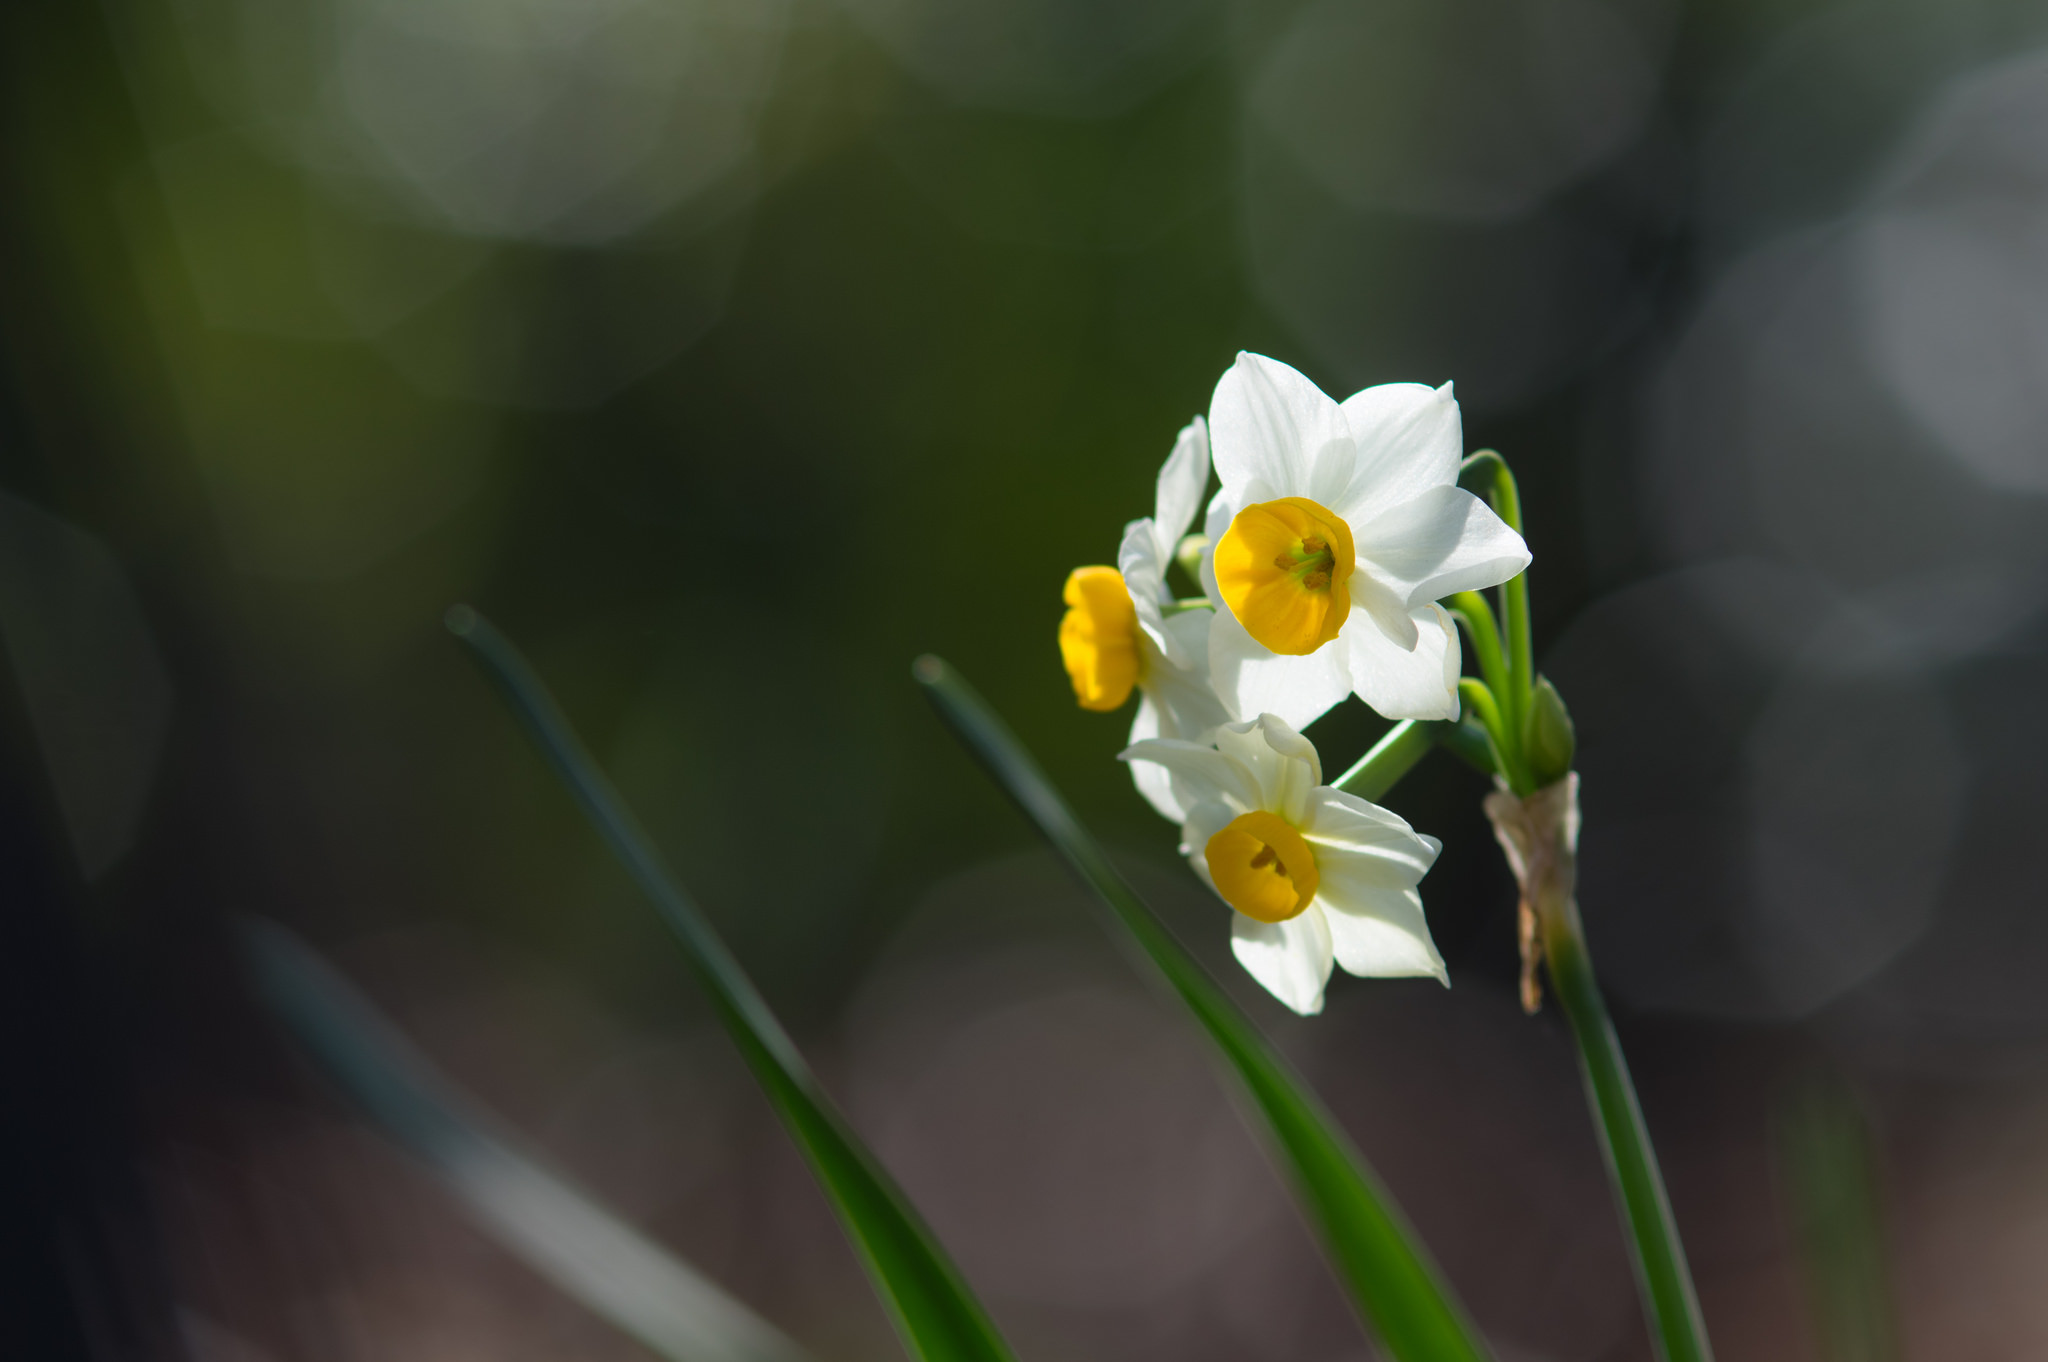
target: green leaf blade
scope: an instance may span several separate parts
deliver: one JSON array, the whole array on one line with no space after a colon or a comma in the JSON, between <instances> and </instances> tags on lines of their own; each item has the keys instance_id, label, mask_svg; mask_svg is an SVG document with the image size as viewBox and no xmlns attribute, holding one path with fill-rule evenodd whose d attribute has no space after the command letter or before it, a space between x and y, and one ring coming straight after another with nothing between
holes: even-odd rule
<instances>
[{"instance_id":1,"label":"green leaf blade","mask_svg":"<svg viewBox=\"0 0 2048 1362\"><path fill-rule=\"evenodd\" d=\"M548 1170L459 1094L338 974L292 934L266 921L244 923L244 949L262 1001L382 1131L434 1169L461 1204L502 1243L557 1286L670 1362L807 1362L807 1354L739 1302Z\"/></svg>"},{"instance_id":2,"label":"green leaf blade","mask_svg":"<svg viewBox=\"0 0 2048 1362\"><path fill-rule=\"evenodd\" d=\"M1365 1319L1399 1362L1480 1362L1489 1355L1386 1191L1327 1111L1211 977L1146 908L1009 729L957 672L938 658L919 658L912 672L946 723L1111 911L1143 958L1181 999L1225 1057L1263 1118L1304 1210L1321 1235L1334 1266Z\"/></svg>"},{"instance_id":3,"label":"green leaf blade","mask_svg":"<svg viewBox=\"0 0 2048 1362\"><path fill-rule=\"evenodd\" d=\"M473 610L461 605L448 612L448 627L475 655L582 810L670 926L715 1010L826 1193L906 1344L923 1362L1011 1362L1012 1354L979 1302L909 1202L828 1099L789 1037L711 925L671 873L530 666L507 639Z\"/></svg>"}]
</instances>

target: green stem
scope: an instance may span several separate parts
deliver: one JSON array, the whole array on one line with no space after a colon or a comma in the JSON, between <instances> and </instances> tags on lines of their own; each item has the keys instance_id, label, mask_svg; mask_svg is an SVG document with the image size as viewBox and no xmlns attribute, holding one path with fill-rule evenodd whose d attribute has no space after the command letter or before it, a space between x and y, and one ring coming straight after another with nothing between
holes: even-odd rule
<instances>
[{"instance_id":1,"label":"green stem","mask_svg":"<svg viewBox=\"0 0 2048 1362\"><path fill-rule=\"evenodd\" d=\"M1452 726L1448 722L1408 720L1396 724L1346 772L1331 783L1335 788L1371 801L1381 799L1435 744L1441 731Z\"/></svg>"},{"instance_id":2,"label":"green stem","mask_svg":"<svg viewBox=\"0 0 2048 1362\"><path fill-rule=\"evenodd\" d=\"M1511 677L1502 649L1493 609L1484 595L1476 591L1466 591L1455 594L1445 602L1463 625L1484 680L1497 697L1511 694Z\"/></svg>"},{"instance_id":3,"label":"green stem","mask_svg":"<svg viewBox=\"0 0 2048 1362\"><path fill-rule=\"evenodd\" d=\"M1685 1256L1628 1069L1593 972L1575 901L1576 837L1554 818L1529 823L1529 881L1523 884L1524 910L1536 912L1552 984L1573 1032L1612 1181L1620 1198L1635 1255L1639 1284L1664 1362L1710 1362L1711 1354ZM1527 571L1500 587L1507 636L1507 681L1496 707L1484 684L1463 677L1459 692L1494 737L1510 792L1526 814L1562 788L1576 809L1576 786L1560 784L1536 791L1527 744L1535 684ZM1492 508L1511 529L1524 533L1517 483L1505 460L1489 449L1470 456L1460 468L1461 485L1485 485ZM1481 612L1461 613L1470 628Z\"/></svg>"},{"instance_id":4,"label":"green stem","mask_svg":"<svg viewBox=\"0 0 2048 1362\"><path fill-rule=\"evenodd\" d=\"M1213 610L1215 605L1205 597L1178 599L1169 604L1162 606L1162 614L1169 617L1194 610Z\"/></svg>"},{"instance_id":5,"label":"green stem","mask_svg":"<svg viewBox=\"0 0 2048 1362\"><path fill-rule=\"evenodd\" d=\"M1534 676L1529 597L1526 572L1518 575L1501 588L1508 635L1508 661L1510 673L1508 704L1512 712L1507 718L1519 754L1525 743L1530 713L1533 705ZM1533 786L1517 789L1517 793L1526 794L1533 792Z\"/></svg>"},{"instance_id":6,"label":"green stem","mask_svg":"<svg viewBox=\"0 0 2048 1362\"><path fill-rule=\"evenodd\" d=\"M1508 680L1505 687L1496 686L1506 730L1518 755L1521 751L1533 701L1534 671L1529 595L1526 570L1501 587L1502 613L1506 627ZM1517 483L1505 460L1494 451L1483 450L1468 457L1461 466L1461 484L1483 483L1494 512L1519 535L1524 531ZM1533 793L1526 783L1515 785L1512 774L1509 779L1519 795Z\"/></svg>"},{"instance_id":7,"label":"green stem","mask_svg":"<svg viewBox=\"0 0 2048 1362\"><path fill-rule=\"evenodd\" d=\"M1628 1068L1596 982L1575 906L1570 900L1540 905L1549 976L1578 1046L1589 1096L1596 1115L1612 1179L1619 1193L1636 1258L1637 1276L1665 1362L1711 1362L1711 1353L1683 1249Z\"/></svg>"},{"instance_id":8,"label":"green stem","mask_svg":"<svg viewBox=\"0 0 2048 1362\"><path fill-rule=\"evenodd\" d=\"M1518 746L1512 745L1505 730L1502 712L1490 688L1479 678L1464 676L1458 679L1457 690L1466 712L1478 719L1492 742L1496 764L1511 787L1527 783L1522 754Z\"/></svg>"},{"instance_id":9,"label":"green stem","mask_svg":"<svg viewBox=\"0 0 2048 1362\"><path fill-rule=\"evenodd\" d=\"M1476 723L1462 721L1442 724L1436 740L1443 747L1480 774L1491 776L1499 773L1490 736Z\"/></svg>"}]
</instances>

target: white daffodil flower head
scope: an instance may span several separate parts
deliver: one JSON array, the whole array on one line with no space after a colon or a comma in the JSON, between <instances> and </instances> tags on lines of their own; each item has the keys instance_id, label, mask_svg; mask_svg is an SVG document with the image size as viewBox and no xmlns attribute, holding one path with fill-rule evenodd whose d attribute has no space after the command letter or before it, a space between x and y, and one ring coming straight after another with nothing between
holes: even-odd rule
<instances>
[{"instance_id":1,"label":"white daffodil flower head","mask_svg":"<svg viewBox=\"0 0 2048 1362\"><path fill-rule=\"evenodd\" d=\"M1264 714L1255 720L1224 725L1211 746L1165 738L1135 743L1122 754L1124 761L1168 769L1189 801L1180 848L1198 875L1233 909L1233 953L1248 972L1287 1006L1306 1016L1320 1011L1334 962L1353 975L1376 977L1430 976L1448 984L1446 969L1428 931L1417 886L1441 848L1390 811L1321 783L1320 761L1312 744L1276 715Z\"/></svg>"},{"instance_id":2,"label":"white daffodil flower head","mask_svg":"<svg viewBox=\"0 0 2048 1362\"><path fill-rule=\"evenodd\" d=\"M1121 707L1134 688L1142 695L1129 737L1132 743L1150 739L1181 739L1202 742L1232 717L1209 681L1210 610L1178 610L1165 575L1179 541L1194 519L1207 484L1210 457L1206 425L1199 416L1179 436L1158 477L1155 514L1127 525L1115 567L1079 567L1069 576L1063 596L1068 607L1059 631L1062 657L1082 708L1107 711ZM1173 774L1155 766L1131 767L1137 790L1166 818L1180 823L1188 809Z\"/></svg>"},{"instance_id":3,"label":"white daffodil flower head","mask_svg":"<svg viewBox=\"0 0 2048 1362\"><path fill-rule=\"evenodd\" d=\"M1454 593L1507 582L1531 561L1525 543L1482 500L1455 486L1463 453L1461 420L1450 385L1391 384L1371 387L1337 403L1291 366L1243 352L1215 389L1209 420L1220 490L1210 503L1205 527L1212 547L1203 567L1203 588L1216 607L1209 641L1212 678L1226 705L1241 714L1270 712L1301 728L1352 692L1389 719L1456 719L1460 650L1456 630L1437 601Z\"/></svg>"}]
</instances>

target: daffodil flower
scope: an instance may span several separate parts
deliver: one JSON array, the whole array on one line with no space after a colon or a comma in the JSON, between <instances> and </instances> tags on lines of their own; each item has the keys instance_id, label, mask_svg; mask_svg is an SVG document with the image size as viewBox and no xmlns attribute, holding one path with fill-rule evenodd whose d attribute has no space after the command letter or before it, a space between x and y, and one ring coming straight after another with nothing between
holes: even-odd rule
<instances>
[{"instance_id":1,"label":"daffodil flower","mask_svg":"<svg viewBox=\"0 0 2048 1362\"><path fill-rule=\"evenodd\" d=\"M1206 424L1199 418L1182 430L1158 477L1154 516L1129 522L1120 547L1117 567L1093 566L1074 569L1064 588L1067 610L1059 630L1060 651L1080 706L1107 712L1123 706L1134 688L1142 693L1129 741L1159 738L1205 741L1214 730L1232 718L1210 683L1208 669L1209 609L1180 609L1166 580L1166 569L1199 507L1208 480L1209 452ZM1186 815L1186 805L1171 774L1157 767L1132 766L1133 779L1140 793L1165 817L1179 823Z\"/></svg>"},{"instance_id":2,"label":"daffodil flower","mask_svg":"<svg viewBox=\"0 0 2048 1362\"><path fill-rule=\"evenodd\" d=\"M1225 704L1240 714L1271 712L1301 728L1354 690L1374 710L1395 720L1457 718L1458 633L1437 601L1454 593L1496 585L1517 575L1531 560L1525 544L1484 502L1455 485L1463 450L1460 414L1450 388L1388 383L1335 402L1294 369L1271 359L1243 352L1215 389L1210 415L1220 490L1210 504L1205 527L1213 549L1203 571L1204 590L1216 607L1209 643L1212 678Z\"/></svg>"},{"instance_id":3,"label":"daffodil flower","mask_svg":"<svg viewBox=\"0 0 2048 1362\"><path fill-rule=\"evenodd\" d=\"M1359 797L1323 785L1316 748L1282 719L1269 714L1217 730L1213 746L1168 739L1135 742L1121 757L1135 766L1153 765L1168 771L1189 800L1180 849L1200 877L1234 909L1232 951L1247 971L1287 1006L1304 1015L1319 1013L1334 962L1356 976L1428 976L1449 982L1427 927L1417 886L1441 850L1437 840L1414 832L1402 818Z\"/></svg>"}]
</instances>

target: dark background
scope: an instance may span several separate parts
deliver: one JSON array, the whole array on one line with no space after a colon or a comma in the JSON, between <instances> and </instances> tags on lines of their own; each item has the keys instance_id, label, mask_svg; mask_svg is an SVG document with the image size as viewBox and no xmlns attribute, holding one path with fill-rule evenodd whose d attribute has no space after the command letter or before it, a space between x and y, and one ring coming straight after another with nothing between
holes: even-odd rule
<instances>
[{"instance_id":1,"label":"dark background","mask_svg":"<svg viewBox=\"0 0 2048 1362\"><path fill-rule=\"evenodd\" d=\"M1052 646L1063 574L1110 558L1178 430L1240 347L1293 362L1336 396L1377 381L1457 381L1470 447L1499 447L1522 480L1541 658L1578 718L1585 785L1584 909L1723 1357L1823 1357L1782 1133L1807 1093L1842 1093L1874 1147L1893 1303L1910 1357L2030 1356L2048 1342L2048 988L2040 846L2048 801L2048 9L1998 0L1318 0L1310 5L1058 0L116 0L7 7L0 86L0 625L10 662L1 819L9 1356L269 1359L633 1357L637 1349L496 1248L301 1061L243 984L231 924L253 913L303 932L479 1099L591 1189L827 1358L892 1357L896 1347L825 1207L690 988L679 958L438 620L466 599L521 642L824 1074L1029 1357L1339 1359L1370 1351L1195 1040L1122 962L1088 904L925 710L907 676L916 652L945 654L1003 711L1171 920L1309 1073L1381 1169L1506 1359L1650 1355L1560 1020L1516 1009L1511 887L1477 808L1483 782L1437 756L1388 800L1447 847L1424 892L1455 986L1337 980L1324 1018L1299 1021L1244 984L1223 950L1227 924L1113 761L1128 720L1076 711ZM1354 700L1312 730L1334 769L1377 732Z\"/></svg>"}]
</instances>

